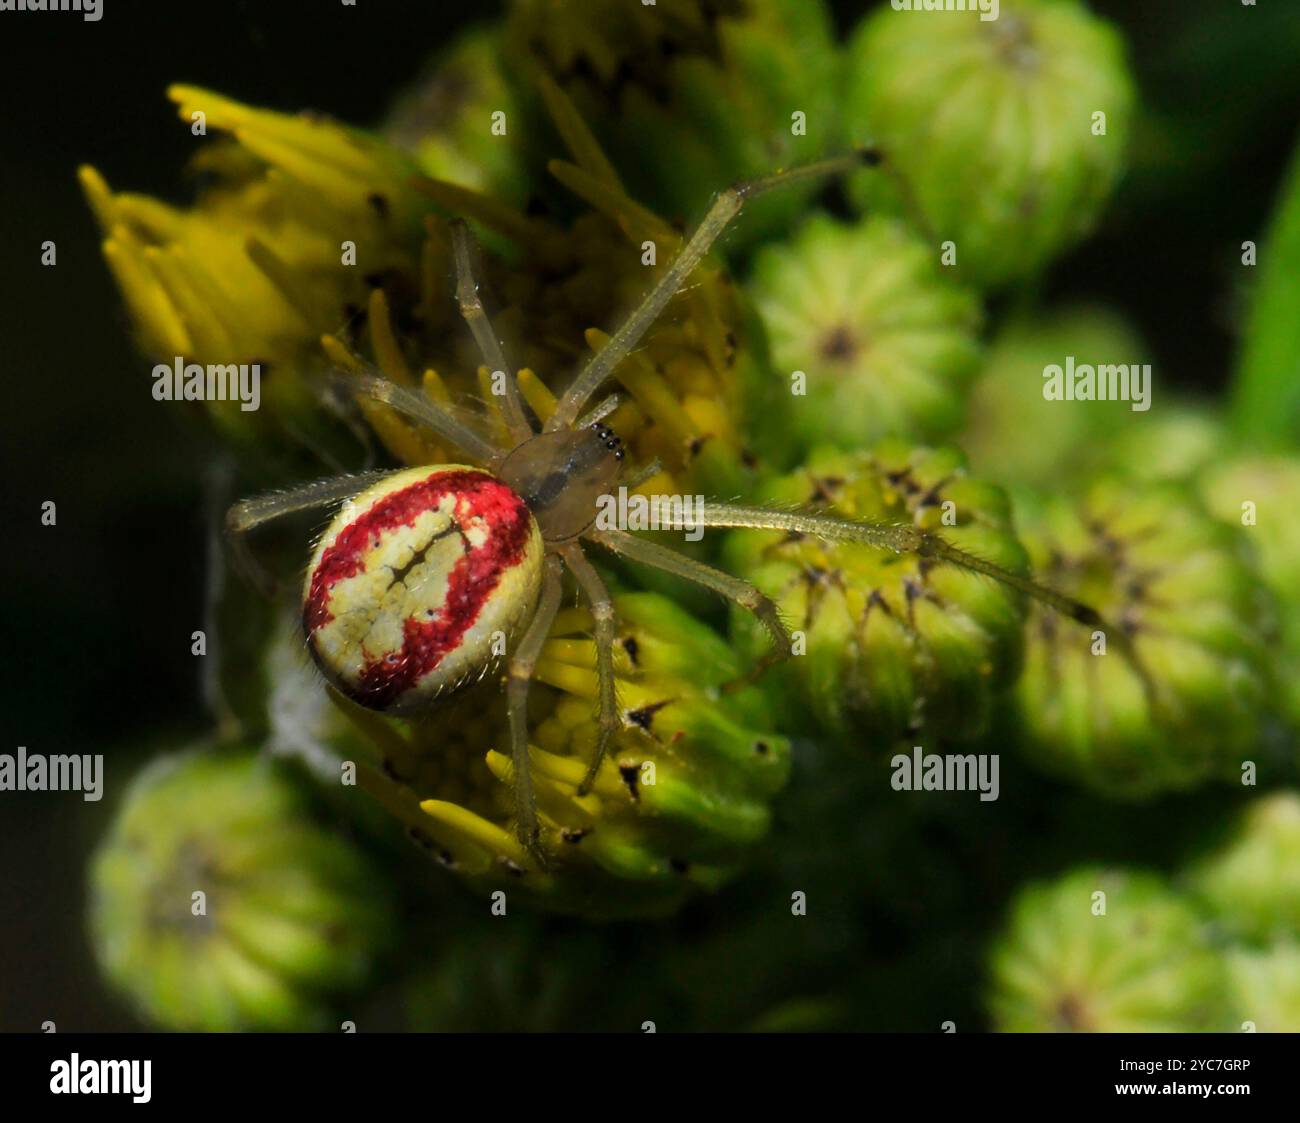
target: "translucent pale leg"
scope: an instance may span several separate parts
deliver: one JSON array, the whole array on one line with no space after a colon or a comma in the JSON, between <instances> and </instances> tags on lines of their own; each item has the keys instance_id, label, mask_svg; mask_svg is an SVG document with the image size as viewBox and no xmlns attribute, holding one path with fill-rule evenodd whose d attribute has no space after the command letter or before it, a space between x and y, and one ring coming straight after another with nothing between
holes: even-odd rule
<instances>
[{"instance_id":1,"label":"translucent pale leg","mask_svg":"<svg viewBox=\"0 0 1300 1123\"><path fill-rule=\"evenodd\" d=\"M323 506L351 497L393 474L395 470L381 470L329 478L291 489L268 493L240 501L228 509L225 520L226 533L238 565L264 594L274 596L277 586L276 580L260 565L249 548L247 534L261 525L287 515Z\"/></svg>"},{"instance_id":2,"label":"translucent pale leg","mask_svg":"<svg viewBox=\"0 0 1300 1123\"><path fill-rule=\"evenodd\" d=\"M1090 626L1102 626L1104 622L1095 610L1042 584L957 548L935 533L904 524L880 524L819 514L810 514L706 501L701 518L687 526L683 518L679 528L690 529L695 526L784 530L834 541L851 542L942 561L992 578L1032 597L1071 619ZM676 528L670 514L662 520L666 528Z\"/></svg>"},{"instance_id":3,"label":"translucent pale leg","mask_svg":"<svg viewBox=\"0 0 1300 1123\"><path fill-rule=\"evenodd\" d=\"M715 199L703 220L641 303L624 321L605 345L588 363L565 393L545 427L548 431L571 425L586 402L612 372L634 348L729 224L740 212L747 200L772 189L849 170L859 164L879 163L879 155L872 149L855 153L812 163L735 185L721 192Z\"/></svg>"},{"instance_id":4,"label":"translucent pale leg","mask_svg":"<svg viewBox=\"0 0 1300 1123\"><path fill-rule=\"evenodd\" d=\"M529 757L527 699L538 657L560 604L561 596L561 562L559 556L552 554L546 559L542 586L536 610L522 639L510 660L507 679L507 700L514 782L517 838L539 861L543 861L539 847L539 830Z\"/></svg>"},{"instance_id":5,"label":"translucent pale leg","mask_svg":"<svg viewBox=\"0 0 1300 1123\"><path fill-rule=\"evenodd\" d=\"M473 461L485 467L493 467L500 461L506 450L499 449L459 420L419 393L396 384L378 375L365 372L340 372L333 375L333 380L342 392L361 395L382 403L411 419L424 425L465 454Z\"/></svg>"},{"instance_id":6,"label":"translucent pale leg","mask_svg":"<svg viewBox=\"0 0 1300 1123\"><path fill-rule=\"evenodd\" d=\"M502 373L505 388L503 413L514 444L519 444L534 434L524 412L516 374L507 364L501 344L492 327L480 297L473 267L474 240L464 220L456 220L451 225L453 247L457 276L457 298L461 314L474 336L489 371Z\"/></svg>"},{"instance_id":7,"label":"translucent pale leg","mask_svg":"<svg viewBox=\"0 0 1300 1123\"><path fill-rule=\"evenodd\" d=\"M613 658L616 628L616 614L608 589L577 543L562 548L562 556L581 587L591 609L594 621L594 636L596 649L599 698L597 743L586 774L578 790L579 795L586 795L605 757L611 739L621 726L617 705Z\"/></svg>"},{"instance_id":8,"label":"translucent pale leg","mask_svg":"<svg viewBox=\"0 0 1300 1123\"><path fill-rule=\"evenodd\" d=\"M790 657L792 653L791 637L780 616L776 604L753 585L656 543L622 531L591 531L589 537L612 551L632 560L658 568L710 589L750 612L769 633L773 644L772 650L759 662L748 677L756 677L769 667Z\"/></svg>"},{"instance_id":9,"label":"translucent pale leg","mask_svg":"<svg viewBox=\"0 0 1300 1123\"><path fill-rule=\"evenodd\" d=\"M1095 631L1102 631L1138 675L1151 705L1159 704L1159 688L1139 654L1128 632L1104 618L1097 610L1027 576L1023 576L951 545L941 535L904 524L879 524L820 514L810 514L706 501L701 517L688 527L683 519L675 525L687 530L695 526L784 530L834 541L851 542L942 561L988 577L1021 592L1067 618ZM671 520L671 516L663 521L666 526Z\"/></svg>"}]
</instances>

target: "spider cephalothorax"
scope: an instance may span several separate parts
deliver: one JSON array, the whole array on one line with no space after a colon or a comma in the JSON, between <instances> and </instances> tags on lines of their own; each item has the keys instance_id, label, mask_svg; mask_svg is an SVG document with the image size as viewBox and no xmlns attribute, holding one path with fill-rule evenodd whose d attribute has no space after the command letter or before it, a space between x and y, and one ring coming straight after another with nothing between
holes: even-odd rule
<instances>
[{"instance_id":1,"label":"spider cephalothorax","mask_svg":"<svg viewBox=\"0 0 1300 1123\"><path fill-rule=\"evenodd\" d=\"M636 487L656 474L653 464L627 474L619 437L602 422L618 404L612 396L583 415L592 397L625 360L748 198L773 187L880 159L870 150L735 186L719 194L705 218L644 299L574 379L545 419L529 412L479 298L469 232L460 222L452 227L460 307L490 370L501 376L501 412L509 439L494 443L422 394L362 371L343 380L352 394L384 404L427 427L471 461L337 478L242 502L231 509L228 525L236 536L282 514L345 501L317 546L303 590L303 623L309 649L325 677L343 694L367 708L397 714L420 712L449 690L486 673L509 646L506 681L518 838L537 855L538 821L528 755L527 692L540 651L560 606L562 567L568 567L592 611L597 664L599 732L580 793L592 782L621 719L615 702L615 609L604 582L583 551L582 540L701 585L753 612L772 638L772 650L757 668L791 655L791 639L773 602L749 583L647 539L596 524L600 502L618 486ZM963 552L936 534L907 525L886 525L819 514L704 501L688 511L668 503L669 529L750 527L856 542L966 568L1012 586L1085 623L1099 622L1092 611L997 565Z\"/></svg>"}]
</instances>

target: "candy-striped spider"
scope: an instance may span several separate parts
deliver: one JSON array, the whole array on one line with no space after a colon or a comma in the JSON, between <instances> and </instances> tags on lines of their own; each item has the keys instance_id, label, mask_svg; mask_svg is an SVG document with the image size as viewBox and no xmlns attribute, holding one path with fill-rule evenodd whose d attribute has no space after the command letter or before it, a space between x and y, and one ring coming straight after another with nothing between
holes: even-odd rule
<instances>
[{"instance_id":1,"label":"candy-striped spider","mask_svg":"<svg viewBox=\"0 0 1300 1123\"><path fill-rule=\"evenodd\" d=\"M478 295L470 235L462 222L452 225L459 306L490 371L503 372L502 410L509 444L493 443L429 398L372 374L348 376L348 391L385 404L435 433L465 456L466 464L432 465L336 478L240 502L229 511L228 527L234 539L279 516L345 500L315 549L304 586L302 616L308 649L323 674L342 694L365 707L397 715L417 712L494 665L505 635L513 641L505 682L519 840L537 855L539 828L528 757L527 696L534 667L560 604L562 567L568 567L589 604L594 621L599 689L598 737L581 791L590 784L620 723L613 670L616 616L606 585L583 552L582 540L706 587L751 611L770 634L773 647L757 669L791 655L791 639L774 603L749 583L627 531L596 528L599 501L620 485L635 487L654 475L654 466L628 472L619 438L601 422L616 408L614 397L582 412L641 339L748 199L777 186L879 160L870 150L746 182L722 192L656 284L572 382L542 426L531 416ZM1099 623L1092 611L1021 576L962 552L937 535L911 526L875 524L823 515L709 501L666 524L669 529L758 527L857 543L951 563L1004 582L1085 623Z\"/></svg>"}]
</instances>

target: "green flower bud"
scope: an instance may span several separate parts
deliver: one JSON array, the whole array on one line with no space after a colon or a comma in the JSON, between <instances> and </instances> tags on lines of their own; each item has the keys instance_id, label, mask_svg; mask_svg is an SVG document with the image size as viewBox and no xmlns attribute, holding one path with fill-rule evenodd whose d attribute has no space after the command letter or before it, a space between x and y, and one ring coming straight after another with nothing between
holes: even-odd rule
<instances>
[{"instance_id":1,"label":"green flower bud","mask_svg":"<svg viewBox=\"0 0 1300 1123\"><path fill-rule=\"evenodd\" d=\"M751 429L761 451L787 464L820 442L855 450L884 436L903 435L928 439L949 435L961 421L965 388L978 360L979 305L975 296L948 281L930 249L901 222L879 217L845 225L818 214L787 242L766 246L757 256L749 290L768 336L773 373L756 392L750 409Z\"/></svg>"},{"instance_id":2,"label":"green flower bud","mask_svg":"<svg viewBox=\"0 0 1300 1123\"><path fill-rule=\"evenodd\" d=\"M1189 874L1189 884L1213 913L1218 924L1227 932L1240 939L1263 943L1276 938L1300 940L1300 794L1293 791L1272 794L1258 799L1247 808L1228 843L1196 865Z\"/></svg>"},{"instance_id":3,"label":"green flower bud","mask_svg":"<svg viewBox=\"0 0 1300 1123\"><path fill-rule=\"evenodd\" d=\"M392 910L376 876L358 852L310 818L305 799L282 766L251 752L204 749L161 759L139 774L90 867L90 922L96 954L106 975L150 1022L171 1029L213 1031L249 1029L297 1030L324 1028L333 1003L364 986L393 926Z\"/></svg>"},{"instance_id":4,"label":"green flower bud","mask_svg":"<svg viewBox=\"0 0 1300 1123\"><path fill-rule=\"evenodd\" d=\"M361 771L360 786L369 788L434 856L480 889L516 894L552 910L592 917L659 914L671 911L693 891L716 888L737 870L769 827L771 799L785 784L789 768L789 740L773 733L769 704L754 686L722 692L747 669L723 638L666 598L649 592L616 596L619 631L615 663L622 724L587 795L577 794L596 744L598 688L591 616L585 608L561 611L542 650L530 695L531 772L541 823L542 867L515 838L506 703L496 680L459 697L428 718L401 723L340 703L374 746L375 763Z\"/></svg>"},{"instance_id":5,"label":"green flower bud","mask_svg":"<svg viewBox=\"0 0 1300 1123\"><path fill-rule=\"evenodd\" d=\"M1202 924L1193 909L1157 877L1144 873L1085 868L1023 890L1013 903L1008 925L993 947L990 959L992 986L988 1004L996 1028L1003 1032L1186 1032L1221 1028L1225 985L1222 964L1207 942Z\"/></svg>"},{"instance_id":6,"label":"green flower bud","mask_svg":"<svg viewBox=\"0 0 1300 1123\"><path fill-rule=\"evenodd\" d=\"M1133 478L1152 483L1184 483L1194 480L1199 472L1222 455L1226 442L1223 424L1209 405L1192 399L1172 399L1148 413L1135 413L1112 433L1108 459L1114 471L1122 471Z\"/></svg>"},{"instance_id":7,"label":"green flower bud","mask_svg":"<svg viewBox=\"0 0 1300 1123\"><path fill-rule=\"evenodd\" d=\"M1109 795L1134 798L1195 785L1211 777L1238 777L1244 758L1254 751L1269 698L1259 585L1231 533L1208 516L1185 488L1110 479L1095 484L1084 501L1018 500L1019 526L1041 580L1098 611L1105 624L1092 630L1036 607L1031 611L1024 671L1013 697L1021 744L1046 768Z\"/></svg>"},{"instance_id":8,"label":"green flower bud","mask_svg":"<svg viewBox=\"0 0 1300 1123\"><path fill-rule=\"evenodd\" d=\"M1160 402L1149 414L1134 414L1130 402L1060 401L1045 398L1046 368L1065 365L1068 357L1092 365L1107 363L1143 364L1149 361L1148 350L1127 322L1109 308L1071 307L1031 318L1015 319L997 335L971 391L967 422L960 440L974 471L1005 486L1034 487L1058 493L1110 462L1109 443L1129 427L1145 433L1145 420L1162 409Z\"/></svg>"},{"instance_id":9,"label":"green flower bud","mask_svg":"<svg viewBox=\"0 0 1300 1123\"><path fill-rule=\"evenodd\" d=\"M960 274L981 285L998 286L1033 275L1090 231L1122 170L1136 93L1119 34L1075 0L1003 0L998 20L983 20L974 12L898 11L887 5L864 19L848 46L845 120L852 140L876 142L886 154L886 169L860 171L850 184L853 197L869 210L908 208L938 243L953 242Z\"/></svg>"},{"instance_id":10,"label":"green flower bud","mask_svg":"<svg viewBox=\"0 0 1300 1123\"><path fill-rule=\"evenodd\" d=\"M1300 521L1294 516L1300 501L1300 458L1277 455L1265 457L1241 457L1229 459L1205 472L1200 481L1208 510L1225 523L1244 532L1254 544L1260 571L1274 593L1300 607Z\"/></svg>"},{"instance_id":11,"label":"green flower bud","mask_svg":"<svg viewBox=\"0 0 1300 1123\"><path fill-rule=\"evenodd\" d=\"M478 26L460 35L434 62L427 73L400 97L385 126L384 135L391 143L410 153L423 174L489 194L520 207L528 201L532 184L526 161L521 156L523 112L502 68L502 32L498 26Z\"/></svg>"},{"instance_id":12,"label":"green flower bud","mask_svg":"<svg viewBox=\"0 0 1300 1123\"><path fill-rule=\"evenodd\" d=\"M840 149L836 91L839 61L824 0L729 0L701 5L697 0L660 0L654 5L603 0L563 8L545 0L515 0L506 23L512 58L532 57L570 93L640 200L670 216L697 217L705 201L731 183L831 154ZM809 183L757 198L747 205L744 219L727 238L726 251L738 250L787 225L802 211L819 185Z\"/></svg>"},{"instance_id":13,"label":"green flower bud","mask_svg":"<svg viewBox=\"0 0 1300 1123\"><path fill-rule=\"evenodd\" d=\"M1253 545L1258 568L1278 608L1279 647L1274 678L1287 715L1293 726L1300 726L1300 526L1295 513L1300 507L1300 458L1280 456L1233 458L1207 468L1200 479L1200 489L1210 511Z\"/></svg>"},{"instance_id":14,"label":"green flower bud","mask_svg":"<svg viewBox=\"0 0 1300 1123\"><path fill-rule=\"evenodd\" d=\"M1263 950L1232 948L1225 955L1229 986L1232 1022L1227 1028L1241 1028L1248 1031L1300 1033L1300 942L1288 941L1275 944Z\"/></svg>"},{"instance_id":15,"label":"green flower bud","mask_svg":"<svg viewBox=\"0 0 1300 1123\"><path fill-rule=\"evenodd\" d=\"M986 724L997 692L1013 678L1019 662L1023 606L1020 594L992 579L943 563L866 547L766 531L743 531L730 534L724 548L725 568L749 580L774 599L795 634L795 656L768 673L773 696L797 697L828 732L889 744L912 731L956 738L976 736ZM813 506L848 517L894 524L906 523L938 532L953 546L1017 573L1025 572L1026 557L1012 530L1008 502L1000 490L969 477L958 451L917 448L891 440L870 453L815 452L801 470L766 484L759 498L777 506ZM747 616L733 614L738 645L753 653L766 643Z\"/></svg>"}]
</instances>

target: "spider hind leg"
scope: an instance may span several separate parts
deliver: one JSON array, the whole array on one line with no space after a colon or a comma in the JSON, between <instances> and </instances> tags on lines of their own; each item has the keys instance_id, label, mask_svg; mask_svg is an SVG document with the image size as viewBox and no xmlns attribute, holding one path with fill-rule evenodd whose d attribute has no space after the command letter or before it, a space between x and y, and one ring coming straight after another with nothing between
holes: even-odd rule
<instances>
[{"instance_id":1,"label":"spider hind leg","mask_svg":"<svg viewBox=\"0 0 1300 1123\"><path fill-rule=\"evenodd\" d=\"M574 543L564 550L565 561L581 587L590 607L594 621L594 636L596 648L599 699L597 743L584 778L578 788L580 797L588 793L605 757L611 740L622 726L616 699L616 682L613 665L613 651L616 638L616 615L612 599L605 584L583 553L580 546Z\"/></svg>"},{"instance_id":2,"label":"spider hind leg","mask_svg":"<svg viewBox=\"0 0 1300 1123\"><path fill-rule=\"evenodd\" d=\"M509 662L506 680L506 691L514 786L517 837L541 867L547 864L540 845L540 831L530 765L527 705L529 690L541 649L548 635L561 601L560 556L551 554L546 561L541 592L532 620Z\"/></svg>"},{"instance_id":3,"label":"spider hind leg","mask_svg":"<svg viewBox=\"0 0 1300 1123\"><path fill-rule=\"evenodd\" d=\"M249 534L260 526L288 515L321 507L350 498L394 473L395 469L332 477L287 490L272 492L239 501L226 511L225 530L236 564L248 579L269 599L278 595L280 583L261 563L252 552L248 539Z\"/></svg>"}]
</instances>

